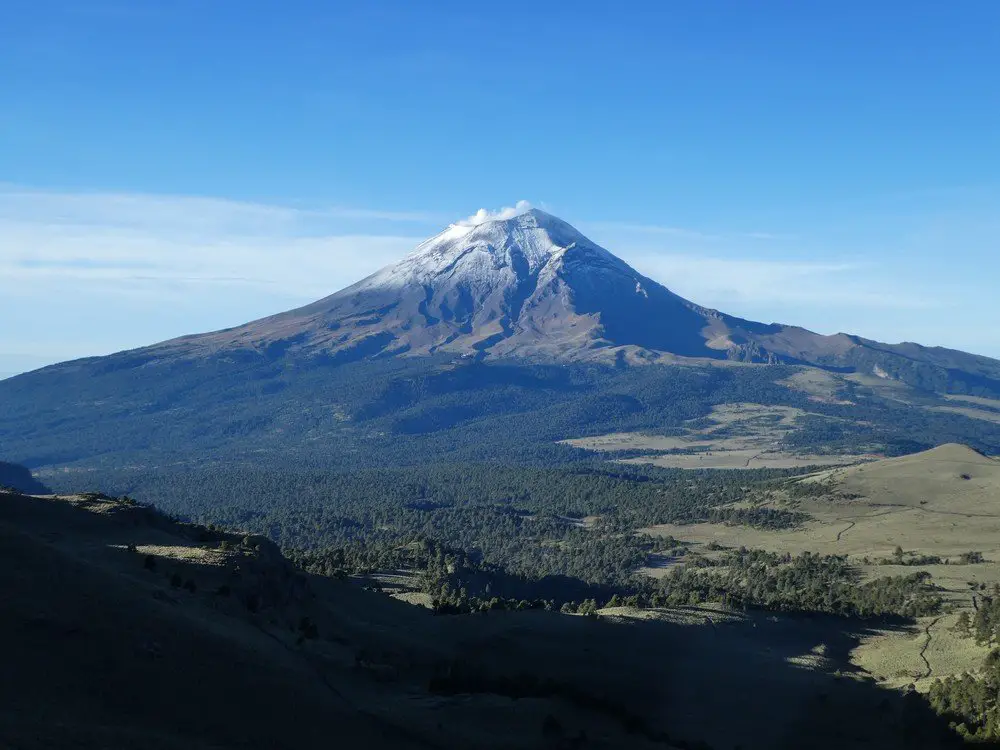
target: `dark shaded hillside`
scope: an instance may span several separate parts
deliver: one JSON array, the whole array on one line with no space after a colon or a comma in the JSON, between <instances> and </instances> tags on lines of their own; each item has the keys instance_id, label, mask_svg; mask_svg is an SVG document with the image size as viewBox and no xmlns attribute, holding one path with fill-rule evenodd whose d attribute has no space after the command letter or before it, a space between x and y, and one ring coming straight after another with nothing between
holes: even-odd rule
<instances>
[{"instance_id":1,"label":"dark shaded hillside","mask_svg":"<svg viewBox=\"0 0 1000 750\"><path fill-rule=\"evenodd\" d=\"M384 743L377 723L339 708L312 674L287 659L276 645L249 630L229 632L198 621L179 599L188 592L115 572L114 562L82 562L67 552L41 543L34 535L44 530L64 532L75 526L75 518L42 519L23 501L1 495L3 522L0 529L4 605L0 628L6 648L0 717L0 741L10 747L148 748L322 746L334 735L349 743L374 743L373 747L418 747L417 743ZM132 562L141 571L141 559Z\"/></svg>"},{"instance_id":2,"label":"dark shaded hillside","mask_svg":"<svg viewBox=\"0 0 1000 750\"><path fill-rule=\"evenodd\" d=\"M0 583L5 593L0 632L7 647L0 690L0 745L22 748L360 747L379 748L690 748L694 747L795 748L934 748L956 746L956 739L919 699L831 673L862 625L811 620L761 621L755 625L682 626L660 621L619 623L549 612L513 612L442 618L341 582L297 572L263 539L176 523L131 502L97 496L39 499L0 493ZM788 657L815 649L819 642L835 657L828 666L810 670L788 664Z\"/></svg>"},{"instance_id":3,"label":"dark shaded hillside","mask_svg":"<svg viewBox=\"0 0 1000 750\"><path fill-rule=\"evenodd\" d=\"M51 491L43 484L34 478L30 470L23 466L0 461L0 487L8 487L29 494L47 494Z\"/></svg>"},{"instance_id":4,"label":"dark shaded hillside","mask_svg":"<svg viewBox=\"0 0 1000 750\"><path fill-rule=\"evenodd\" d=\"M0 744L6 747L147 748L323 748L327 747L420 748L511 747L549 747L542 721L549 712L570 726L580 710L553 694L528 702L526 721L506 721L513 734L491 740L488 727L508 712L491 691L459 699L438 698L426 689L437 665L459 658L452 648L435 645L435 620L425 612L355 588L297 572L262 539L176 524L147 509L100 496L46 501L0 493L0 576L5 598L0 620L0 633L8 647L0 690ZM594 721L582 720L597 747L671 747L622 728L616 705L609 702Z\"/></svg>"}]
</instances>

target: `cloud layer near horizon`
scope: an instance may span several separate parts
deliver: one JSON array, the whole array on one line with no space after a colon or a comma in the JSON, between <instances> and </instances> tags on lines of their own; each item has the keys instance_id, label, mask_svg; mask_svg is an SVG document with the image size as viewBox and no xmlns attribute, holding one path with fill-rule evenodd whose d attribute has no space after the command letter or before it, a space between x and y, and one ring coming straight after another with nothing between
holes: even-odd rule
<instances>
[{"instance_id":1,"label":"cloud layer near horizon","mask_svg":"<svg viewBox=\"0 0 1000 750\"><path fill-rule=\"evenodd\" d=\"M174 294L179 284L239 284L271 288L284 294L309 296L331 292L330 286L367 273L397 258L419 239L423 231L370 231L371 224L427 224L435 219L417 212L388 212L357 209L304 209L200 197L0 191L0 269L5 280L18 281L18 285L72 282L89 285L103 293L132 295L138 281L143 294Z\"/></svg>"},{"instance_id":2,"label":"cloud layer near horizon","mask_svg":"<svg viewBox=\"0 0 1000 750\"><path fill-rule=\"evenodd\" d=\"M0 191L0 268L6 293L37 294L43 285L69 284L107 294L174 297L182 285L244 285L307 301L333 292L399 258L439 226L441 217L423 211L397 212L353 208L309 209L198 197L121 194ZM597 224L610 239L608 246L642 271L684 294L717 296L723 294L755 303L788 299L787 281L836 279L836 287L826 291L838 299L844 298L843 273L856 269L858 264L722 258L711 254L716 248L697 243L718 236L687 230L605 223ZM495 210L483 209L454 223L465 226L516 216L532 208L524 201ZM639 230L655 240L616 242L614 237ZM908 302L885 296L870 301L877 306L910 306ZM372 223L388 226L390 231L372 232ZM684 251L671 250L671 245L684 245ZM858 302L859 295L848 293L847 298Z\"/></svg>"},{"instance_id":3,"label":"cloud layer near horizon","mask_svg":"<svg viewBox=\"0 0 1000 750\"><path fill-rule=\"evenodd\" d=\"M307 208L198 197L132 194L51 192L0 188L0 317L22 321L4 340L0 363L21 357L25 363L103 353L183 334L233 325L321 298L389 264L448 222L439 215L422 211L386 211L363 208ZM894 287L890 292L871 265L837 259L789 260L759 252L760 257L734 256L734 247L756 252L758 244L780 236L769 233L725 235L720 232L594 222L580 227L643 273L696 302L735 313L810 325L809 311L831 313L841 310L915 310L931 304L926 296ZM516 215L532 207L526 200L494 211L483 209L456 223L468 225Z\"/></svg>"}]
</instances>

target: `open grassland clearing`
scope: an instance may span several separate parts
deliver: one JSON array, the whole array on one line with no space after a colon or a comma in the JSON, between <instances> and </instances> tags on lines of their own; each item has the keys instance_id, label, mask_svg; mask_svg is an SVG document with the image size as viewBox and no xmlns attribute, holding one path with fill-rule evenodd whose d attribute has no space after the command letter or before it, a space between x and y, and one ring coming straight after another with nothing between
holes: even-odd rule
<instances>
[{"instance_id":1,"label":"open grassland clearing","mask_svg":"<svg viewBox=\"0 0 1000 750\"><path fill-rule=\"evenodd\" d=\"M925 688L933 678L978 668L988 649L967 638L959 638L950 630L960 611L974 612L977 598L1000 582L1000 462L961 445L947 445L922 453L850 467L829 469L790 481L787 495L775 495L770 503L806 514L809 519L796 528L775 530L709 523L659 525L643 529L641 533L672 538L709 557L721 555L725 549L747 547L797 555L804 552L844 556L859 569L863 580L927 571L945 602L945 615L920 619L914 629L877 632L861 640L851 659L878 679L896 685L914 683ZM669 574L671 563L643 568L642 572L657 577Z\"/></svg>"},{"instance_id":2,"label":"open grassland clearing","mask_svg":"<svg viewBox=\"0 0 1000 750\"><path fill-rule=\"evenodd\" d=\"M933 395L915 389L897 380L859 373L843 376L830 376L861 387L880 397L896 402L919 407L931 412L953 414L977 420L1000 424L1000 400L959 394L947 394ZM797 390L813 393L809 389L822 391L824 386L816 383L822 376L803 373L787 379L784 383ZM826 393L837 393L836 389L830 384L831 389Z\"/></svg>"},{"instance_id":3,"label":"open grassland clearing","mask_svg":"<svg viewBox=\"0 0 1000 750\"><path fill-rule=\"evenodd\" d=\"M905 383L891 378L857 372L842 376L844 381L861 387L882 398L909 404L913 403L917 397L915 389Z\"/></svg>"},{"instance_id":4,"label":"open grassland clearing","mask_svg":"<svg viewBox=\"0 0 1000 750\"><path fill-rule=\"evenodd\" d=\"M672 455L624 459L622 463L639 464L649 464L665 468L698 469L789 469L843 463L853 463L862 457L850 455L793 454L783 450L729 449L722 447L706 453L697 453L686 455Z\"/></svg>"},{"instance_id":5,"label":"open grassland clearing","mask_svg":"<svg viewBox=\"0 0 1000 750\"><path fill-rule=\"evenodd\" d=\"M956 405L931 406L927 407L933 411L957 414L971 418L1000 424L1000 401L990 399L969 397L945 396L945 399Z\"/></svg>"},{"instance_id":6,"label":"open grassland clearing","mask_svg":"<svg viewBox=\"0 0 1000 750\"><path fill-rule=\"evenodd\" d=\"M778 383L791 389L808 394L810 400L819 403L824 403L840 405L851 405L855 403L841 396L845 383L843 377L827 371L811 368L804 368Z\"/></svg>"},{"instance_id":7,"label":"open grassland clearing","mask_svg":"<svg viewBox=\"0 0 1000 750\"><path fill-rule=\"evenodd\" d=\"M785 439L799 427L800 420L805 418L836 419L797 408L746 403L717 405L705 419L692 420L682 434L669 436L635 432L611 434L561 441L567 445L607 454L626 452L641 454L620 459L623 463L648 464L666 468L703 469L791 468L824 465L852 464L872 457L864 455L792 451Z\"/></svg>"},{"instance_id":8,"label":"open grassland clearing","mask_svg":"<svg viewBox=\"0 0 1000 750\"><path fill-rule=\"evenodd\" d=\"M897 688L913 684L920 690L926 690L935 678L977 672L990 649L956 633L954 627L959 615L954 612L945 615L920 618L914 626L904 631L897 629L877 630L861 640L860 645L852 651L851 662L881 682Z\"/></svg>"},{"instance_id":9,"label":"open grassland clearing","mask_svg":"<svg viewBox=\"0 0 1000 750\"><path fill-rule=\"evenodd\" d=\"M942 396L947 401L968 403L994 410L1000 410L1000 400L982 397L972 396L957 394L947 394Z\"/></svg>"}]
</instances>

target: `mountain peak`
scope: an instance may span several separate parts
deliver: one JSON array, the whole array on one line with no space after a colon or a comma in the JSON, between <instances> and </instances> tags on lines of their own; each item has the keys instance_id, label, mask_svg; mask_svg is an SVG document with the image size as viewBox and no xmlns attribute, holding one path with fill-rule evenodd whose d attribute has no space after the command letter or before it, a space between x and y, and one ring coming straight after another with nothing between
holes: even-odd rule
<instances>
[{"instance_id":1,"label":"mountain peak","mask_svg":"<svg viewBox=\"0 0 1000 750\"><path fill-rule=\"evenodd\" d=\"M852 336L822 336L794 326L755 323L698 306L643 275L556 216L523 203L496 212L481 210L423 242L397 263L317 302L231 329L174 340L150 349L188 357L230 350L254 350L274 357L292 353L319 354L337 364L372 357L448 354L477 357L516 357L556 361L596 361L616 364L674 362L678 357L748 362L806 364L883 376L927 389L1000 393L1000 362L948 350L883 344Z\"/></svg>"},{"instance_id":2,"label":"mountain peak","mask_svg":"<svg viewBox=\"0 0 1000 750\"><path fill-rule=\"evenodd\" d=\"M583 241L593 245L581 232L567 222L553 215L533 207L524 213L507 220L507 222L513 222L515 226L525 229L537 229L545 231L552 238L565 246L572 243Z\"/></svg>"},{"instance_id":3,"label":"mountain peak","mask_svg":"<svg viewBox=\"0 0 1000 750\"><path fill-rule=\"evenodd\" d=\"M482 211L469 220L454 223L440 233L419 244L412 252L397 264L383 269L350 289L396 287L435 284L444 280L469 286L504 286L512 280L536 275L571 248L578 247L593 251L606 259L614 257L595 244L568 223L539 209L532 208L511 216L483 217Z\"/></svg>"},{"instance_id":4,"label":"mountain peak","mask_svg":"<svg viewBox=\"0 0 1000 750\"><path fill-rule=\"evenodd\" d=\"M585 236L567 222L553 215L536 208L531 208L511 216L504 215L483 217L482 211L469 219L454 223L441 233L423 243L417 248L432 244L437 238L450 239L464 237L477 237L481 236L496 239L504 235L509 235L536 230L546 234L553 245L565 246L582 240L592 244Z\"/></svg>"},{"instance_id":5,"label":"mountain peak","mask_svg":"<svg viewBox=\"0 0 1000 750\"><path fill-rule=\"evenodd\" d=\"M538 208L533 207L512 217L506 218L498 218L491 221L525 227L552 228L560 228L567 227L575 231L573 227L561 219Z\"/></svg>"}]
</instances>

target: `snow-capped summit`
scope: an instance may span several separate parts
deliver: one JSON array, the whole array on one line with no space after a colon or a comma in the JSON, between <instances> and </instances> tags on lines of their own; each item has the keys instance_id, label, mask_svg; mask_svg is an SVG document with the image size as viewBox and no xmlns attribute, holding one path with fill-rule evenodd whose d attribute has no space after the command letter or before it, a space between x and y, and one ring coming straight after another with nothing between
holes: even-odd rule
<instances>
[{"instance_id":1,"label":"snow-capped summit","mask_svg":"<svg viewBox=\"0 0 1000 750\"><path fill-rule=\"evenodd\" d=\"M483 210L423 242L399 262L311 305L224 331L181 339L169 344L186 349L250 348L262 351L301 351L327 355L344 361L361 357L445 353L491 357L511 355L561 360L654 360L675 356L716 358L742 356L740 345L719 328L727 318L686 301L635 270L564 221L541 210L522 206L493 215Z\"/></svg>"},{"instance_id":2,"label":"snow-capped summit","mask_svg":"<svg viewBox=\"0 0 1000 750\"><path fill-rule=\"evenodd\" d=\"M811 364L932 382L960 369L988 379L998 372L996 362L971 355L913 345L888 345L842 334L822 336L798 327L750 322L692 304L637 271L557 217L523 204L495 215L483 210L421 243L401 261L311 305L223 331L178 339L148 348L153 357L193 357L231 350L256 351L269 358L287 355L320 356L336 363L371 357L416 356L439 353L490 358L509 356L561 361L668 362L680 357ZM914 362L921 362L919 376L913 373Z\"/></svg>"},{"instance_id":3,"label":"snow-capped summit","mask_svg":"<svg viewBox=\"0 0 1000 750\"><path fill-rule=\"evenodd\" d=\"M400 262L376 273L351 289L402 286L413 283L427 283L445 276L460 276L464 282L479 284L501 283L508 274L536 273L570 249L586 250L612 258L611 254L599 247L567 223L538 209L531 209L513 217L489 219L475 225L456 223L420 244Z\"/></svg>"},{"instance_id":4,"label":"snow-capped summit","mask_svg":"<svg viewBox=\"0 0 1000 750\"><path fill-rule=\"evenodd\" d=\"M537 209L527 209L510 216L475 216L475 221L458 222L420 244L402 260L341 291L308 306L235 329L184 340L185 345L201 343L216 347L268 348L281 341L281 351L288 347L325 352L341 358L398 354L414 355L441 352L487 356L512 355L582 359L622 356L622 346L631 357L638 350L694 356L720 356L704 346L705 312L645 277L561 219Z\"/></svg>"}]
</instances>

